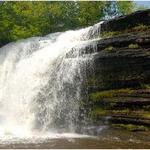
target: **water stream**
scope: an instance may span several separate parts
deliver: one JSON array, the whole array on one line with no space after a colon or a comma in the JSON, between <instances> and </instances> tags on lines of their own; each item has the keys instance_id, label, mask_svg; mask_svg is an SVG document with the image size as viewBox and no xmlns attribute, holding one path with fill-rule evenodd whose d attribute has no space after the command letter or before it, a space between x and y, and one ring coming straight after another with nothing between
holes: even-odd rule
<instances>
[{"instance_id":1,"label":"water stream","mask_svg":"<svg viewBox=\"0 0 150 150\"><path fill-rule=\"evenodd\" d=\"M80 88L83 78L82 69L86 62L92 60L92 54L85 57L80 56L81 50L88 45L94 46L91 41L99 37L100 31L100 23L93 26L83 29L50 34L44 37L34 37L8 44L0 49L0 136L10 137L21 137L19 138L42 135L53 133L75 133L76 128L79 116L79 102L81 95L81 88ZM74 55L77 57L69 58L69 55Z\"/></svg>"}]
</instances>

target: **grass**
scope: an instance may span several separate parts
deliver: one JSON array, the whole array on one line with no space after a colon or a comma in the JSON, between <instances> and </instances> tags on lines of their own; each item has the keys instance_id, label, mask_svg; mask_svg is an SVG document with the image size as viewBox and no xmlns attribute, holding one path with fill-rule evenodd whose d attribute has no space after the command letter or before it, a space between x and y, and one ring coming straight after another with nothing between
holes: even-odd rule
<instances>
[{"instance_id":1,"label":"grass","mask_svg":"<svg viewBox=\"0 0 150 150\"><path fill-rule=\"evenodd\" d=\"M147 119L150 119L150 112L148 112L144 114L141 116Z\"/></svg>"},{"instance_id":2,"label":"grass","mask_svg":"<svg viewBox=\"0 0 150 150\"><path fill-rule=\"evenodd\" d=\"M128 45L128 48L131 49L135 49L139 47L139 45L137 44L132 44L132 43Z\"/></svg>"},{"instance_id":3,"label":"grass","mask_svg":"<svg viewBox=\"0 0 150 150\"><path fill-rule=\"evenodd\" d=\"M103 99L104 98L111 98L116 97L120 94L131 94L135 91L129 88L125 88L127 89L120 89L105 91L97 92L89 94L91 100L95 101L95 102Z\"/></svg>"},{"instance_id":4,"label":"grass","mask_svg":"<svg viewBox=\"0 0 150 150\"><path fill-rule=\"evenodd\" d=\"M109 53L112 53L114 48L112 47L114 46L111 46L107 47L103 50Z\"/></svg>"},{"instance_id":5,"label":"grass","mask_svg":"<svg viewBox=\"0 0 150 150\"><path fill-rule=\"evenodd\" d=\"M104 38L109 38L114 36L118 36L126 33L131 33L140 31L140 32L144 31L143 32L149 29L150 27L149 25L146 25L140 24L136 26L135 27L129 28L126 29L121 31L117 31L105 32L101 33L101 36Z\"/></svg>"},{"instance_id":6,"label":"grass","mask_svg":"<svg viewBox=\"0 0 150 150\"><path fill-rule=\"evenodd\" d=\"M127 115L131 113L131 109L130 111L127 107L127 109L117 110L112 110L111 113L114 114L126 114Z\"/></svg>"},{"instance_id":7,"label":"grass","mask_svg":"<svg viewBox=\"0 0 150 150\"><path fill-rule=\"evenodd\" d=\"M106 116L108 114L108 110L106 110L102 108L96 108L89 113L89 117L95 119L99 117Z\"/></svg>"},{"instance_id":8,"label":"grass","mask_svg":"<svg viewBox=\"0 0 150 150\"><path fill-rule=\"evenodd\" d=\"M131 131L138 131L136 130L141 131L146 131L150 130L146 127L142 125L126 124L113 124L114 127L117 127L125 129Z\"/></svg>"},{"instance_id":9,"label":"grass","mask_svg":"<svg viewBox=\"0 0 150 150\"><path fill-rule=\"evenodd\" d=\"M149 90L150 88L150 84L145 84L141 83L140 86L141 88Z\"/></svg>"}]
</instances>

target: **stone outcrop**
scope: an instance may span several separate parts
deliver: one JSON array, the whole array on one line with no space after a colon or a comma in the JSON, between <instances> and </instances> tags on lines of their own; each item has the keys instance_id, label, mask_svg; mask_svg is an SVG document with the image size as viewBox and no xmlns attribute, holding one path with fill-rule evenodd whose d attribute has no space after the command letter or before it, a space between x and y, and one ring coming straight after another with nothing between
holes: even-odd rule
<instances>
[{"instance_id":1,"label":"stone outcrop","mask_svg":"<svg viewBox=\"0 0 150 150\"><path fill-rule=\"evenodd\" d=\"M124 88L126 89L121 89L109 90L93 92L89 93L89 97L92 107L93 105L92 110L90 114L93 119L98 121L100 119L107 116L109 124L116 127L123 127L127 129L129 129L133 131L138 130L149 130L150 124L150 111L149 113L150 107L150 90L146 89L136 89Z\"/></svg>"},{"instance_id":2,"label":"stone outcrop","mask_svg":"<svg viewBox=\"0 0 150 150\"><path fill-rule=\"evenodd\" d=\"M145 40L147 40L150 36L140 36L137 34L134 38L131 36L122 36L114 38L104 40L100 41L97 45L98 47L98 52L95 56L94 61L94 74L92 74L89 78L90 86L103 90L115 88L136 87L140 87L142 83L143 84L148 84L150 80L150 50L149 46L150 43L144 44ZM141 40L141 38L143 42L137 42Z\"/></svg>"},{"instance_id":3,"label":"stone outcrop","mask_svg":"<svg viewBox=\"0 0 150 150\"><path fill-rule=\"evenodd\" d=\"M88 114L91 118L97 122L103 118L107 119L107 123L112 126L116 128L124 128L133 131L150 130L150 26L150 10L143 11L139 11L130 15L124 16L103 23L101 29L107 36L106 32L114 31L118 34L112 35L114 36L104 38L100 40L94 41L97 48L97 52L95 53L91 46L84 50L83 54L93 53L94 59L92 63L93 67L92 72L90 66L87 70L87 78L83 85L83 89L88 90L88 95L86 98L86 102L85 106L90 108ZM138 28L134 32L130 32L132 27L136 27L137 24ZM144 29L143 27L138 24L144 24Z\"/></svg>"},{"instance_id":4,"label":"stone outcrop","mask_svg":"<svg viewBox=\"0 0 150 150\"><path fill-rule=\"evenodd\" d=\"M107 21L104 22L101 27L101 31L103 32L107 31L105 32L114 31L121 31L126 29L127 28L131 28L136 26L140 24L149 25L150 25L150 11L148 8L147 10L139 11L136 12L129 15L117 17L117 18Z\"/></svg>"}]
</instances>

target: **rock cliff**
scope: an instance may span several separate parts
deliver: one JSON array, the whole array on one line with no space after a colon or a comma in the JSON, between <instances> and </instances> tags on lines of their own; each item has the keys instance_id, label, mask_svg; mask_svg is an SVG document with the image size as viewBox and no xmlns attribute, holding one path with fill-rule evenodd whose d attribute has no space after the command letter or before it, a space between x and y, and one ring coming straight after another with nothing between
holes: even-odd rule
<instances>
[{"instance_id":1,"label":"rock cliff","mask_svg":"<svg viewBox=\"0 0 150 150\"><path fill-rule=\"evenodd\" d=\"M92 63L94 69L90 70L92 68L87 68L87 78L83 84L83 89L88 90L85 107L91 108L88 111L88 116L97 122L103 118L107 119L107 124L116 128L124 128L132 131L143 130L145 131L150 130L150 25L150 10L146 10L144 11L139 11L129 15L113 19L102 24L101 28L103 39L95 41L97 46L97 51L94 55L94 59ZM93 52L92 48L87 48L86 53L91 53Z\"/></svg>"}]
</instances>

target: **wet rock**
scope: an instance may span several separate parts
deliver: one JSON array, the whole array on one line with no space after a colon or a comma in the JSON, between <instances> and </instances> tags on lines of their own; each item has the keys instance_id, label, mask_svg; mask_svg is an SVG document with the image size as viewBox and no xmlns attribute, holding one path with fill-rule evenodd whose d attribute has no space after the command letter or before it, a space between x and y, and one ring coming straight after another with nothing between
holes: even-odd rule
<instances>
[{"instance_id":1,"label":"wet rock","mask_svg":"<svg viewBox=\"0 0 150 150\"><path fill-rule=\"evenodd\" d=\"M137 25L142 24L146 25L150 25L150 9L148 9L146 10L138 11L129 15L117 17L117 18L104 22L101 27L101 31L118 31L123 30L127 28L131 28Z\"/></svg>"}]
</instances>

